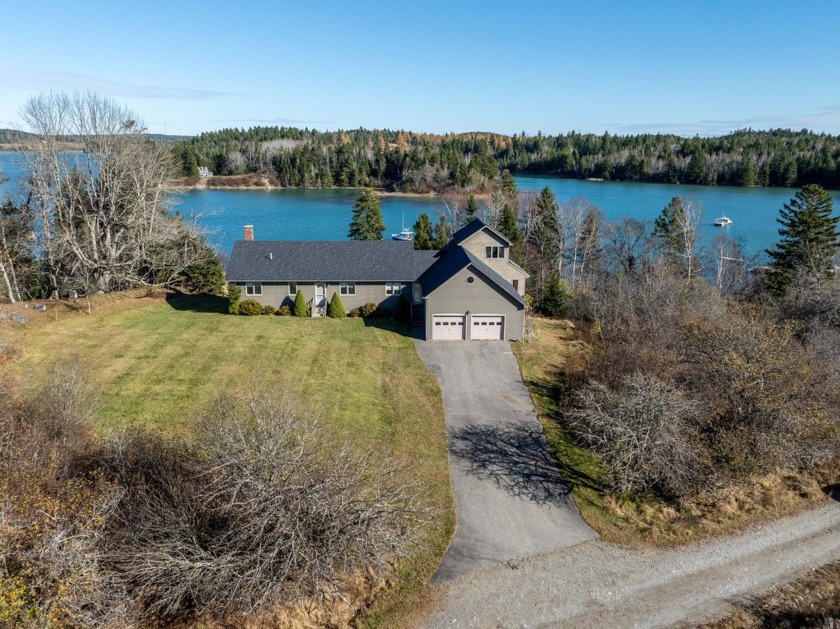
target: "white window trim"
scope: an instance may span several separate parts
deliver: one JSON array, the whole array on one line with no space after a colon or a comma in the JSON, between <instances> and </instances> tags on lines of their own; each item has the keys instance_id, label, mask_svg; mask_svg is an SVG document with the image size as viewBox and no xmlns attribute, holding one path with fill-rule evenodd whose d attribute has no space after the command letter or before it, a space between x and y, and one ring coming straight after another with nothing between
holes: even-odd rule
<instances>
[{"instance_id":1,"label":"white window trim","mask_svg":"<svg viewBox=\"0 0 840 629\"><path fill-rule=\"evenodd\" d=\"M401 283L397 282L386 282L385 287L386 295L399 295L402 291L402 287Z\"/></svg>"},{"instance_id":2,"label":"white window trim","mask_svg":"<svg viewBox=\"0 0 840 629\"><path fill-rule=\"evenodd\" d=\"M296 295L298 291L297 282L289 282L288 287L288 296L292 296ZM295 290L293 292L292 288L294 286Z\"/></svg>"},{"instance_id":3,"label":"white window trim","mask_svg":"<svg viewBox=\"0 0 840 629\"><path fill-rule=\"evenodd\" d=\"M262 296L262 283L250 283L245 285L245 292L246 296Z\"/></svg>"},{"instance_id":4,"label":"white window trim","mask_svg":"<svg viewBox=\"0 0 840 629\"><path fill-rule=\"evenodd\" d=\"M351 295L352 296L356 295L356 286L355 282L345 282L339 284L339 294L343 296Z\"/></svg>"}]
</instances>

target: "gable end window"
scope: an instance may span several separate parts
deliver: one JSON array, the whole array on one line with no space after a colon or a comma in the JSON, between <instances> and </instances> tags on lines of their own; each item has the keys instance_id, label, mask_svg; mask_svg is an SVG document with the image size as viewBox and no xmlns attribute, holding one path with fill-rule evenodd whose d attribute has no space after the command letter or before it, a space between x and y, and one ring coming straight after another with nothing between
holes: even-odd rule
<instances>
[{"instance_id":1,"label":"gable end window","mask_svg":"<svg viewBox=\"0 0 840 629\"><path fill-rule=\"evenodd\" d=\"M290 282L288 286L288 293L291 297L291 295L295 295L298 291L296 282Z\"/></svg>"},{"instance_id":2,"label":"gable end window","mask_svg":"<svg viewBox=\"0 0 840 629\"><path fill-rule=\"evenodd\" d=\"M262 295L262 285L258 283L256 284L245 284L245 293L249 296Z\"/></svg>"},{"instance_id":3,"label":"gable end window","mask_svg":"<svg viewBox=\"0 0 840 629\"><path fill-rule=\"evenodd\" d=\"M386 283L385 287L386 295L399 295L401 292L401 283Z\"/></svg>"},{"instance_id":4,"label":"gable end window","mask_svg":"<svg viewBox=\"0 0 840 629\"><path fill-rule=\"evenodd\" d=\"M489 259L492 258L505 258L505 248L502 246L485 246L485 258Z\"/></svg>"},{"instance_id":5,"label":"gable end window","mask_svg":"<svg viewBox=\"0 0 840 629\"><path fill-rule=\"evenodd\" d=\"M339 286L339 291L340 295L356 295L356 287L355 283L341 283Z\"/></svg>"}]
</instances>

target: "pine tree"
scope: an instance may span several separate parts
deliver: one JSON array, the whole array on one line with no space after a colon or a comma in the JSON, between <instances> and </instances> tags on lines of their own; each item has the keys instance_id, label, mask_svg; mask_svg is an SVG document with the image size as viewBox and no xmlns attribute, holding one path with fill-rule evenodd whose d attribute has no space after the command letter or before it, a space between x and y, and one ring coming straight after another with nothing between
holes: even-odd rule
<instances>
[{"instance_id":1,"label":"pine tree","mask_svg":"<svg viewBox=\"0 0 840 629\"><path fill-rule=\"evenodd\" d=\"M474 195L470 194L468 200L466 212L464 219L464 224L467 224L477 218L478 206L477 200Z\"/></svg>"},{"instance_id":2,"label":"pine tree","mask_svg":"<svg viewBox=\"0 0 840 629\"><path fill-rule=\"evenodd\" d=\"M502 216L498 228L499 232L509 239L512 244L516 244L520 241L521 237L517 224L516 216L510 206L506 204L504 204Z\"/></svg>"},{"instance_id":3,"label":"pine tree","mask_svg":"<svg viewBox=\"0 0 840 629\"><path fill-rule=\"evenodd\" d=\"M295 298L293 310L293 315L297 317L309 317L311 313L310 312L303 293L300 289L298 291Z\"/></svg>"},{"instance_id":4,"label":"pine tree","mask_svg":"<svg viewBox=\"0 0 840 629\"><path fill-rule=\"evenodd\" d=\"M774 250L767 250L774 272L770 277L772 286L777 294L782 294L797 271L804 271L815 277L826 277L832 273L834 257L840 244L840 233L837 228L840 217L833 216L833 201L831 195L821 187L815 184L809 184L802 188L789 203L784 204L777 222L783 227L778 231L782 238Z\"/></svg>"},{"instance_id":5,"label":"pine tree","mask_svg":"<svg viewBox=\"0 0 840 629\"><path fill-rule=\"evenodd\" d=\"M435 248L434 244L433 226L430 218L427 213L422 212L413 226L414 236L414 248L420 250L430 250Z\"/></svg>"},{"instance_id":6,"label":"pine tree","mask_svg":"<svg viewBox=\"0 0 840 629\"><path fill-rule=\"evenodd\" d=\"M334 293L328 305L327 312L327 316L331 318L343 318L347 315L345 309L338 293Z\"/></svg>"},{"instance_id":7,"label":"pine tree","mask_svg":"<svg viewBox=\"0 0 840 629\"><path fill-rule=\"evenodd\" d=\"M689 203L684 203L680 197L673 197L671 201L662 211L655 221L653 235L661 237L661 249L676 267L687 273L689 277L696 271L694 267L695 256L694 252L697 236L699 217L699 211Z\"/></svg>"},{"instance_id":8,"label":"pine tree","mask_svg":"<svg viewBox=\"0 0 840 629\"><path fill-rule=\"evenodd\" d=\"M447 226L445 217L441 216L438 223L434 229L433 249L441 250L449 243L449 231Z\"/></svg>"},{"instance_id":9,"label":"pine tree","mask_svg":"<svg viewBox=\"0 0 840 629\"><path fill-rule=\"evenodd\" d=\"M228 312L231 314L239 314L239 309L241 302L242 290L240 286L233 284L228 284Z\"/></svg>"},{"instance_id":10,"label":"pine tree","mask_svg":"<svg viewBox=\"0 0 840 629\"><path fill-rule=\"evenodd\" d=\"M353 216L349 230L349 238L353 240L383 240L382 233L385 229L378 197L373 189L366 187L353 205Z\"/></svg>"}]
</instances>

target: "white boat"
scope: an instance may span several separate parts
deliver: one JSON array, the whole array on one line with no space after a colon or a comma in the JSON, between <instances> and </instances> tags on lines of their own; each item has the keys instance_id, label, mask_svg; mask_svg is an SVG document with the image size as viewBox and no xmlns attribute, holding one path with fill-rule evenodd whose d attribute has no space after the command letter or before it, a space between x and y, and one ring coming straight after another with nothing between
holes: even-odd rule
<instances>
[{"instance_id":1,"label":"white boat","mask_svg":"<svg viewBox=\"0 0 840 629\"><path fill-rule=\"evenodd\" d=\"M404 220L404 214L403 217L403 222L401 231L399 233L395 234L392 233L392 239L396 241L412 241L414 238L414 232L411 230L405 227Z\"/></svg>"},{"instance_id":2,"label":"white boat","mask_svg":"<svg viewBox=\"0 0 840 629\"><path fill-rule=\"evenodd\" d=\"M726 216L722 216L714 219L714 226L723 227L727 227L731 225L733 221Z\"/></svg>"},{"instance_id":3,"label":"white boat","mask_svg":"<svg viewBox=\"0 0 840 629\"><path fill-rule=\"evenodd\" d=\"M392 233L392 239L396 241L412 241L414 238L414 232L409 229L404 227L399 233L395 234Z\"/></svg>"}]
</instances>

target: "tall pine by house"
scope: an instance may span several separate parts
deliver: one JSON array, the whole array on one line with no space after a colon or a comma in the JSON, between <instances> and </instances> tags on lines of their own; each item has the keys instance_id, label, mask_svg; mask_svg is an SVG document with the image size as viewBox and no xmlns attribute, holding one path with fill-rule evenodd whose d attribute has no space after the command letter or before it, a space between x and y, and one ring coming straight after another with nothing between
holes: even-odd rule
<instances>
[{"instance_id":1,"label":"tall pine by house","mask_svg":"<svg viewBox=\"0 0 840 629\"><path fill-rule=\"evenodd\" d=\"M349 230L349 238L353 240L383 240L382 233L385 229L378 197L373 189L366 187L361 193L354 205L352 219Z\"/></svg>"},{"instance_id":2,"label":"tall pine by house","mask_svg":"<svg viewBox=\"0 0 840 629\"><path fill-rule=\"evenodd\" d=\"M423 212L419 216L413 227L414 234L414 248L420 250L429 250L434 249L434 241L433 226L430 218L427 213Z\"/></svg>"},{"instance_id":3,"label":"tall pine by house","mask_svg":"<svg viewBox=\"0 0 840 629\"><path fill-rule=\"evenodd\" d=\"M770 277L771 286L777 294L783 294L795 275L803 272L816 279L828 277L833 273L835 255L840 245L840 234L838 230L839 216L833 216L833 201L831 195L821 187L815 184L808 184L798 191L789 203L784 204L777 221L783 227L778 231L782 238L773 250L767 250L774 271Z\"/></svg>"}]
</instances>

